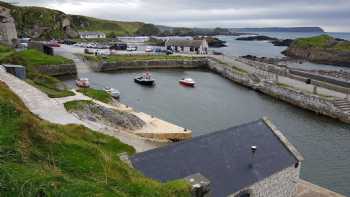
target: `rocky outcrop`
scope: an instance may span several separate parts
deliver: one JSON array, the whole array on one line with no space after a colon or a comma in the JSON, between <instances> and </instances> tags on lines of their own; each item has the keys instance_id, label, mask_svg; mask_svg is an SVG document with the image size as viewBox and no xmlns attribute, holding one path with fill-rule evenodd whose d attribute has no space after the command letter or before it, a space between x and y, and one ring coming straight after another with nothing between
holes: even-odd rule
<instances>
[{"instance_id":1,"label":"rocky outcrop","mask_svg":"<svg viewBox=\"0 0 350 197\"><path fill-rule=\"evenodd\" d=\"M17 37L17 32L14 18L10 15L11 10L5 7L0 5L0 41L5 43L8 44L12 44L15 39L16 41Z\"/></svg>"},{"instance_id":2,"label":"rocky outcrop","mask_svg":"<svg viewBox=\"0 0 350 197\"><path fill-rule=\"evenodd\" d=\"M289 46L287 50L282 53L287 56L295 58L298 58L306 60L317 63L329 64L333 64L343 66L350 66L350 41L339 39L334 38L328 35L322 35L308 38L301 38L297 39Z\"/></svg>"},{"instance_id":3,"label":"rocky outcrop","mask_svg":"<svg viewBox=\"0 0 350 197\"><path fill-rule=\"evenodd\" d=\"M235 40L244 41L267 41L271 43L275 46L290 46L293 41L292 39L280 39L272 37L266 36L252 36L248 37L244 37L238 38Z\"/></svg>"},{"instance_id":4,"label":"rocky outcrop","mask_svg":"<svg viewBox=\"0 0 350 197\"><path fill-rule=\"evenodd\" d=\"M346 52L347 51L339 51L337 50L320 48L308 47L307 48L295 46L296 45L291 45L287 50L283 52L283 54L290 57L302 59L307 60L311 62L325 64L332 64L342 66L350 66L350 51Z\"/></svg>"},{"instance_id":5,"label":"rocky outcrop","mask_svg":"<svg viewBox=\"0 0 350 197\"><path fill-rule=\"evenodd\" d=\"M81 119L85 119L94 122L103 122L110 126L116 128L132 130L141 129L146 123L135 115L131 114L131 113L110 109L94 103L90 103L78 110L75 110L74 113L78 115Z\"/></svg>"}]
</instances>

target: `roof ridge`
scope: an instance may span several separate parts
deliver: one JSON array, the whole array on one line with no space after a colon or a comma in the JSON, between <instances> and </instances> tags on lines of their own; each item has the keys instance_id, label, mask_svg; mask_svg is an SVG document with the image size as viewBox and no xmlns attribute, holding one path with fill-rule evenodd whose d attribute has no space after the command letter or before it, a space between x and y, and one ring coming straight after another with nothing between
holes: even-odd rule
<instances>
[{"instance_id":1,"label":"roof ridge","mask_svg":"<svg viewBox=\"0 0 350 197\"><path fill-rule=\"evenodd\" d=\"M287 137L285 137L283 133L276 127L268 117L263 117L262 119L267 126L272 130L274 134L282 143L288 150L289 151L294 155L296 159L300 162L304 160L304 158L302 155L296 148L293 144L288 141Z\"/></svg>"}]
</instances>

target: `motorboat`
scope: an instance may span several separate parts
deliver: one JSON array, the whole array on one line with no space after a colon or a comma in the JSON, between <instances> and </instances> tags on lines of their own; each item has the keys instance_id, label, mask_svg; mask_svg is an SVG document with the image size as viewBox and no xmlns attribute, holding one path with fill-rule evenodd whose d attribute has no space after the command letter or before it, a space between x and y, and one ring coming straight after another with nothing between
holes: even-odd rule
<instances>
[{"instance_id":1,"label":"motorboat","mask_svg":"<svg viewBox=\"0 0 350 197\"><path fill-rule=\"evenodd\" d=\"M90 87L90 83L88 78L81 78L76 80L76 84L78 87L85 88L89 88Z\"/></svg>"},{"instance_id":2,"label":"motorboat","mask_svg":"<svg viewBox=\"0 0 350 197\"><path fill-rule=\"evenodd\" d=\"M121 94L120 91L113 88L105 87L104 90L105 91L113 97L113 98L118 99L119 99Z\"/></svg>"},{"instance_id":3,"label":"motorboat","mask_svg":"<svg viewBox=\"0 0 350 197\"><path fill-rule=\"evenodd\" d=\"M195 82L193 79L189 78L185 78L181 80L180 79L179 83L186 86L194 87L196 83Z\"/></svg>"},{"instance_id":4,"label":"motorboat","mask_svg":"<svg viewBox=\"0 0 350 197\"><path fill-rule=\"evenodd\" d=\"M149 72L147 72L142 75L135 78L134 81L139 84L147 86L153 86L155 84L155 80L154 80Z\"/></svg>"}]
</instances>

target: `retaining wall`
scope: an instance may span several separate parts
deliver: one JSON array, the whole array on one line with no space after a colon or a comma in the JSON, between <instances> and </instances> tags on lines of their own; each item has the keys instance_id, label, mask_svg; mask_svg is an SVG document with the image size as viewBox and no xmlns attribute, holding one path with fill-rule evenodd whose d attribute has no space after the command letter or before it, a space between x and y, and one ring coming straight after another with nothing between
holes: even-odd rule
<instances>
[{"instance_id":1,"label":"retaining wall","mask_svg":"<svg viewBox=\"0 0 350 197\"><path fill-rule=\"evenodd\" d=\"M44 65L36 67L37 71L44 74L51 76L55 76L70 75L76 75L77 73L77 69L75 64L63 64L59 65Z\"/></svg>"}]
</instances>

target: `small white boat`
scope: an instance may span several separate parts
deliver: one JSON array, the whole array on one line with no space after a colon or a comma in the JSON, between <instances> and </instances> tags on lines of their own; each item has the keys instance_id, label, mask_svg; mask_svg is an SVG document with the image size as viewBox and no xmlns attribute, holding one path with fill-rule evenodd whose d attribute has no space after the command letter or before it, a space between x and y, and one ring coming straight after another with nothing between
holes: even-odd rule
<instances>
[{"instance_id":1,"label":"small white boat","mask_svg":"<svg viewBox=\"0 0 350 197\"><path fill-rule=\"evenodd\" d=\"M120 91L113 88L105 87L104 90L105 91L110 94L113 98L118 99L119 99L121 94Z\"/></svg>"},{"instance_id":2,"label":"small white boat","mask_svg":"<svg viewBox=\"0 0 350 197\"><path fill-rule=\"evenodd\" d=\"M90 87L90 83L88 78L81 78L77 80L76 79L76 84L78 87L85 88L89 88Z\"/></svg>"},{"instance_id":3,"label":"small white boat","mask_svg":"<svg viewBox=\"0 0 350 197\"><path fill-rule=\"evenodd\" d=\"M187 78L180 80L179 83L186 86L194 87L196 83L193 79L189 78Z\"/></svg>"}]
</instances>

